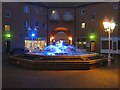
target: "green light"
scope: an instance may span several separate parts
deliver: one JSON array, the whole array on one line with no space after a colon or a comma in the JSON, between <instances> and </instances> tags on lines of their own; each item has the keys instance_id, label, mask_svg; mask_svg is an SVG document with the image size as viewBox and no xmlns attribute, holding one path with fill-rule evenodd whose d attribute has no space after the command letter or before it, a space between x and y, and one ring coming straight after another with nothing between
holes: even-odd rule
<instances>
[{"instance_id":1,"label":"green light","mask_svg":"<svg viewBox=\"0 0 120 90\"><path fill-rule=\"evenodd\" d=\"M8 38L10 38L12 36L9 34L4 35Z\"/></svg>"},{"instance_id":2,"label":"green light","mask_svg":"<svg viewBox=\"0 0 120 90\"><path fill-rule=\"evenodd\" d=\"M9 35L8 33L7 37L11 37L10 33Z\"/></svg>"},{"instance_id":3,"label":"green light","mask_svg":"<svg viewBox=\"0 0 120 90\"><path fill-rule=\"evenodd\" d=\"M90 36L91 39L95 38L93 37L95 36Z\"/></svg>"},{"instance_id":4,"label":"green light","mask_svg":"<svg viewBox=\"0 0 120 90\"><path fill-rule=\"evenodd\" d=\"M93 33L91 36L90 34L90 39L95 39L96 37Z\"/></svg>"}]
</instances>

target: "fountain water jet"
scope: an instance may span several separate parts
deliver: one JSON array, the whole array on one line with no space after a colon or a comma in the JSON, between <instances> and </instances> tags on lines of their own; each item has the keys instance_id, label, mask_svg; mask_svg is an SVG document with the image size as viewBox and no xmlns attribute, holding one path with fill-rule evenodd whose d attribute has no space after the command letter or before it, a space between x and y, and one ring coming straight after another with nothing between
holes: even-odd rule
<instances>
[{"instance_id":1,"label":"fountain water jet","mask_svg":"<svg viewBox=\"0 0 120 90\"><path fill-rule=\"evenodd\" d=\"M82 54L81 50L75 47L76 46L68 45L68 46L64 44L62 40L58 41L54 44L56 45L51 45L46 47L40 54L43 55L48 56L46 55L50 56L61 55L82 55Z\"/></svg>"}]
</instances>

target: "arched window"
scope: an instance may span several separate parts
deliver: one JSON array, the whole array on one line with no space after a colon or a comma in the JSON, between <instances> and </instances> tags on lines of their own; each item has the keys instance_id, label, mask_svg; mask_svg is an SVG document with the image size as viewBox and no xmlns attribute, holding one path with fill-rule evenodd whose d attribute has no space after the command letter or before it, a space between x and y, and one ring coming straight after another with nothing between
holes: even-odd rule
<instances>
[{"instance_id":1,"label":"arched window","mask_svg":"<svg viewBox=\"0 0 120 90\"><path fill-rule=\"evenodd\" d=\"M72 21L73 20L73 16L71 12L70 11L66 11L63 16L63 20L66 21Z\"/></svg>"},{"instance_id":2,"label":"arched window","mask_svg":"<svg viewBox=\"0 0 120 90\"><path fill-rule=\"evenodd\" d=\"M60 20L60 16L56 10L53 10L52 13L51 11L50 20L55 21L59 21Z\"/></svg>"}]
</instances>

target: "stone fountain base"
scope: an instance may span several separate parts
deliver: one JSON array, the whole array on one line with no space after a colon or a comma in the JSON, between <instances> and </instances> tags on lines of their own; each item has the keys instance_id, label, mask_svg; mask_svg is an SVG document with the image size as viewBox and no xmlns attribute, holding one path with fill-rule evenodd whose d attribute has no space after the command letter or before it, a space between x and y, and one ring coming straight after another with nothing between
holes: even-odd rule
<instances>
[{"instance_id":1,"label":"stone fountain base","mask_svg":"<svg viewBox=\"0 0 120 90\"><path fill-rule=\"evenodd\" d=\"M106 65L107 63L108 58L107 60L107 58L102 56L98 56L95 54L89 54L77 56L47 56L32 54L21 54L19 55L10 56L9 58L9 62L10 64L14 64L18 66L20 66L27 69L31 69L44 70L89 70L96 67Z\"/></svg>"}]
</instances>

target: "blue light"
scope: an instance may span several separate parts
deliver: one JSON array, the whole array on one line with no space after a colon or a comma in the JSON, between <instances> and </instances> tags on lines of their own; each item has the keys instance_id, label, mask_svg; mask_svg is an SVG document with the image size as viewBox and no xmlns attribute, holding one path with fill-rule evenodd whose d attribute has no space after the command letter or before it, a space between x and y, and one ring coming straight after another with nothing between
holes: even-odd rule
<instances>
[{"instance_id":1,"label":"blue light","mask_svg":"<svg viewBox=\"0 0 120 90\"><path fill-rule=\"evenodd\" d=\"M40 53L43 55L53 56L58 55L81 55L82 54L81 50L77 49L75 46L69 45L65 46L67 45L64 45L64 42L60 40L61 41L58 41L54 44L56 45L50 45L44 48L44 50Z\"/></svg>"},{"instance_id":2,"label":"blue light","mask_svg":"<svg viewBox=\"0 0 120 90\"><path fill-rule=\"evenodd\" d=\"M36 36L34 35L36 34L32 33L32 37Z\"/></svg>"}]
</instances>

